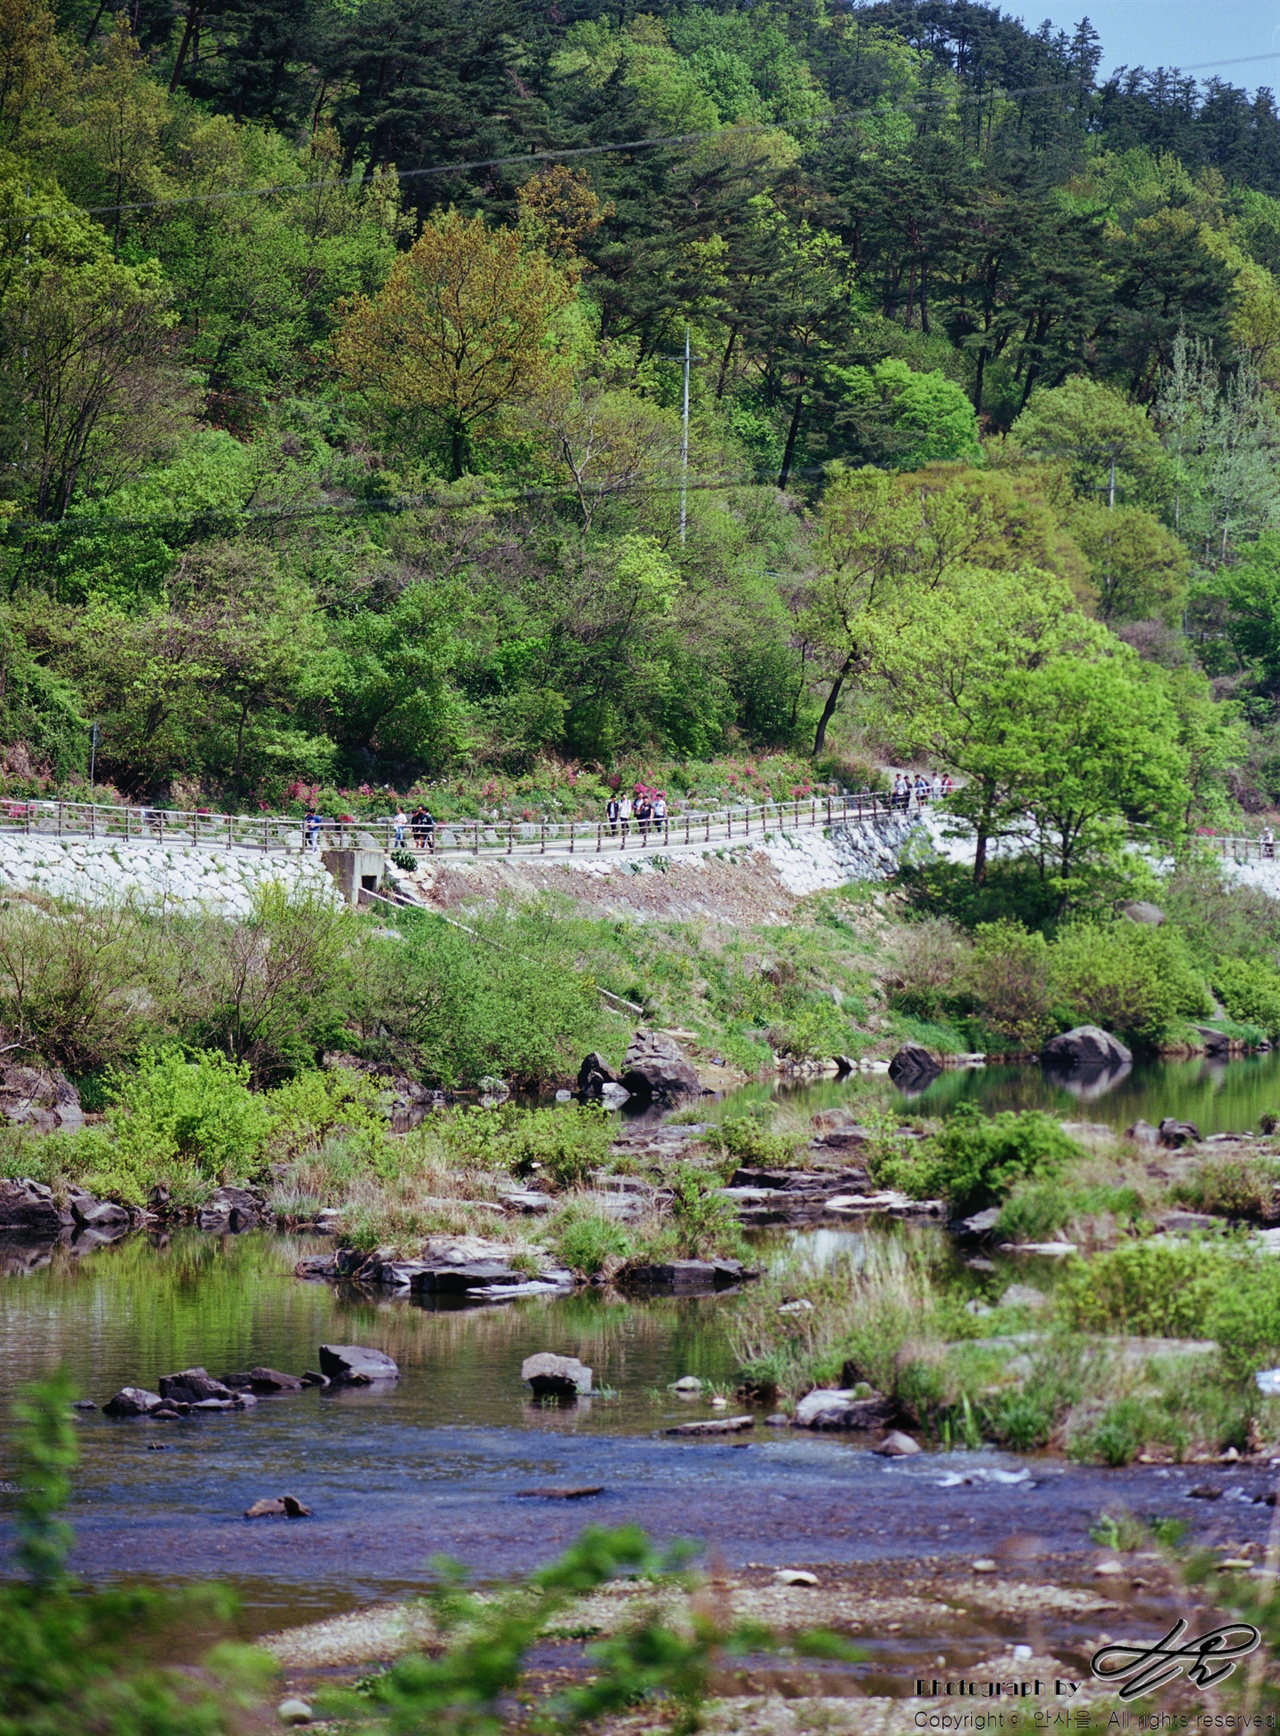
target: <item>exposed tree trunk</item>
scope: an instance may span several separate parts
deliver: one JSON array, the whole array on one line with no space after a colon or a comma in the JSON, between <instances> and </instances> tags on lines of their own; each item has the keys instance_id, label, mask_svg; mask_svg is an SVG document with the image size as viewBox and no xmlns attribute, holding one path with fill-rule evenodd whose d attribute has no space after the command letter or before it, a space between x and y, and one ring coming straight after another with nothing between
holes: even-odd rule
<instances>
[{"instance_id":1,"label":"exposed tree trunk","mask_svg":"<svg viewBox=\"0 0 1280 1736\"><path fill-rule=\"evenodd\" d=\"M730 328L729 336L721 363L715 395L715 402L721 401L727 380L727 372L738 332L738 328L736 324Z\"/></svg>"},{"instance_id":2,"label":"exposed tree trunk","mask_svg":"<svg viewBox=\"0 0 1280 1736\"><path fill-rule=\"evenodd\" d=\"M987 869L987 858L988 836L985 819L978 823L976 836L973 880L975 887L985 884Z\"/></svg>"},{"instance_id":3,"label":"exposed tree trunk","mask_svg":"<svg viewBox=\"0 0 1280 1736\"><path fill-rule=\"evenodd\" d=\"M974 386L973 399L975 414L981 415L984 381L985 365L987 357L985 345L977 351L977 366Z\"/></svg>"},{"instance_id":4,"label":"exposed tree trunk","mask_svg":"<svg viewBox=\"0 0 1280 1736\"><path fill-rule=\"evenodd\" d=\"M189 0L185 25L169 87L170 96L175 93L179 85L190 45L199 21L203 0Z\"/></svg>"},{"instance_id":5,"label":"exposed tree trunk","mask_svg":"<svg viewBox=\"0 0 1280 1736\"><path fill-rule=\"evenodd\" d=\"M84 40L84 48L90 46L97 31L101 18L107 7L107 0L102 0L86 33Z\"/></svg>"},{"instance_id":6,"label":"exposed tree trunk","mask_svg":"<svg viewBox=\"0 0 1280 1736\"><path fill-rule=\"evenodd\" d=\"M836 710L844 683L853 666L855 654L851 651L834 680L828 694L816 728L813 749L814 756L824 749L827 730Z\"/></svg>"},{"instance_id":7,"label":"exposed tree trunk","mask_svg":"<svg viewBox=\"0 0 1280 1736\"><path fill-rule=\"evenodd\" d=\"M785 489L790 475L803 405L804 397L803 388L797 393L787 437L778 483L779 489Z\"/></svg>"}]
</instances>

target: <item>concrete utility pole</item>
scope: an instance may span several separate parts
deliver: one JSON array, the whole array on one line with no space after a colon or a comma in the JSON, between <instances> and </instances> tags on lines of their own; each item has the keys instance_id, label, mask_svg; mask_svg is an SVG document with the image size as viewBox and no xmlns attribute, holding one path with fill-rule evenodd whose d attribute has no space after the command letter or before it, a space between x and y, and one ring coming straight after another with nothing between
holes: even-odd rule
<instances>
[{"instance_id":1,"label":"concrete utility pole","mask_svg":"<svg viewBox=\"0 0 1280 1736\"><path fill-rule=\"evenodd\" d=\"M687 509L687 482L689 439L691 350L690 345L690 329L687 325L684 351L681 460L680 537L682 545L686 542Z\"/></svg>"}]
</instances>

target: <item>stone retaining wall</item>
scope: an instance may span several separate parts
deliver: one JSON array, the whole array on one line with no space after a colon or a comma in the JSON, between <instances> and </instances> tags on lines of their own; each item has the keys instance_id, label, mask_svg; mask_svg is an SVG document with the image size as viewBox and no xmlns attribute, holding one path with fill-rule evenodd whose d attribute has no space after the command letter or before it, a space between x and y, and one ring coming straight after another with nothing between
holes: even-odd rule
<instances>
[{"instance_id":1,"label":"stone retaining wall","mask_svg":"<svg viewBox=\"0 0 1280 1736\"><path fill-rule=\"evenodd\" d=\"M289 854L228 850L145 841L76 838L61 840L37 836L0 835L0 895L6 889L42 892L86 907L130 903L153 909L161 907L186 914L212 910L232 918L249 914L255 892L275 883L293 896L316 896L336 905L342 896L317 852Z\"/></svg>"}]
</instances>

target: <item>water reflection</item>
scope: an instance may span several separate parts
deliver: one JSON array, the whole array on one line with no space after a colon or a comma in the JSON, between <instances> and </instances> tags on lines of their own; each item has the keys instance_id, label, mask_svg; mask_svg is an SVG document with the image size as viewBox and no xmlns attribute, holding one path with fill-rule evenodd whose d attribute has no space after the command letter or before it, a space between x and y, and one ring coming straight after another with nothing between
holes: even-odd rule
<instances>
[{"instance_id":1,"label":"water reflection","mask_svg":"<svg viewBox=\"0 0 1280 1736\"><path fill-rule=\"evenodd\" d=\"M1280 1050L1230 1061L1220 1056L1173 1061L1139 1060L1115 1072L1042 1067L1036 1063L944 1071L922 1090L908 1095L883 1076L863 1076L791 1087L763 1083L747 1086L723 1099L715 1111L719 1116L773 1097L809 1115L830 1107L902 1110L915 1115L944 1115L963 1102L974 1102L985 1111L1043 1109L1066 1119L1088 1118L1122 1131L1140 1117L1156 1125L1165 1116L1194 1122L1204 1134L1257 1130L1261 1113L1280 1110Z\"/></svg>"}]
</instances>

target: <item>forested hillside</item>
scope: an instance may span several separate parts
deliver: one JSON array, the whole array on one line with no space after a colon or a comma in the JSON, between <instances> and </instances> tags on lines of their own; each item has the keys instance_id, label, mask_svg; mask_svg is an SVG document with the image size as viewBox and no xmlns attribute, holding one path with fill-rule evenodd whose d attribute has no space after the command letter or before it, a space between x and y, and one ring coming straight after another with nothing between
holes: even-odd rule
<instances>
[{"instance_id":1,"label":"forested hillside","mask_svg":"<svg viewBox=\"0 0 1280 1736\"><path fill-rule=\"evenodd\" d=\"M1280 488L1274 458L1280 361L1280 119L1270 93L1137 68L1100 83L1095 32L1036 32L968 0L893 0L864 6L527 4L524 0L140 0L119 10L95 0L0 0L0 569L3 573L0 727L10 788L85 775L90 720L101 726L97 771L129 797L276 805L306 793L524 773L542 758L599 769L736 752L921 754L964 775L965 803L984 841L1031 811L1063 877L1115 822L1177 827L1280 798ZM685 340L690 347L687 467L681 427Z\"/></svg>"}]
</instances>

